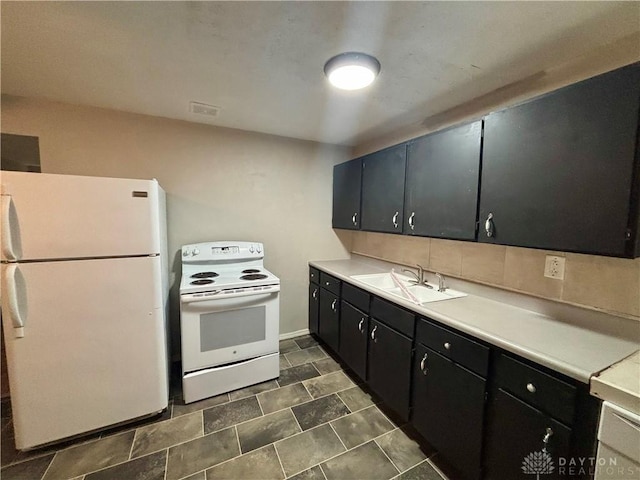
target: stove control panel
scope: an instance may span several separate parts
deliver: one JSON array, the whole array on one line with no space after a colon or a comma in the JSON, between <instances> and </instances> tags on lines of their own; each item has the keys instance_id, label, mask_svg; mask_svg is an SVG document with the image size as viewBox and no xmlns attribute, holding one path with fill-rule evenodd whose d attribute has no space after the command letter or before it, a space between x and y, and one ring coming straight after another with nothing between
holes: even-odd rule
<instances>
[{"instance_id":1,"label":"stove control panel","mask_svg":"<svg viewBox=\"0 0 640 480\"><path fill-rule=\"evenodd\" d=\"M219 261L225 262L235 260L260 259L264 257L264 249L262 243L252 242L208 242L199 244L183 245L182 252L183 262L188 263L192 262Z\"/></svg>"}]
</instances>

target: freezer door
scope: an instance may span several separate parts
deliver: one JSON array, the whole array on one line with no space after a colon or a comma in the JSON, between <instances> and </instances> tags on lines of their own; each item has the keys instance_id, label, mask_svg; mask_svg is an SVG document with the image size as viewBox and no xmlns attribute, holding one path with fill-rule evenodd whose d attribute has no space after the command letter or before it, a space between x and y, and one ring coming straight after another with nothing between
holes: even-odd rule
<instances>
[{"instance_id":1,"label":"freezer door","mask_svg":"<svg viewBox=\"0 0 640 480\"><path fill-rule=\"evenodd\" d=\"M2 171L0 175L2 208L1 231L2 261L88 258L160 253L160 231L158 193L157 181L76 176Z\"/></svg>"},{"instance_id":2,"label":"freezer door","mask_svg":"<svg viewBox=\"0 0 640 480\"><path fill-rule=\"evenodd\" d=\"M137 257L133 258L43 262L2 266L2 321L4 330L16 445L18 449L28 448L164 410L168 403L167 357L161 288L159 257Z\"/></svg>"}]
</instances>

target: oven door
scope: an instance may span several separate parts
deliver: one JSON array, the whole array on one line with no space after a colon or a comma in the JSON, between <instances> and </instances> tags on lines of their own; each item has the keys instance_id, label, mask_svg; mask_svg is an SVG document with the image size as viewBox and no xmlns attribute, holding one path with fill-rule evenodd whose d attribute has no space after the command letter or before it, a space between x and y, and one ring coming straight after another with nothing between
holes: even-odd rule
<instances>
[{"instance_id":1,"label":"oven door","mask_svg":"<svg viewBox=\"0 0 640 480\"><path fill-rule=\"evenodd\" d=\"M268 293L251 293L224 298L206 299L196 299L189 295L181 297L181 332L182 368L185 373L219 365L228 364L279 351L279 293L272 291Z\"/></svg>"}]
</instances>

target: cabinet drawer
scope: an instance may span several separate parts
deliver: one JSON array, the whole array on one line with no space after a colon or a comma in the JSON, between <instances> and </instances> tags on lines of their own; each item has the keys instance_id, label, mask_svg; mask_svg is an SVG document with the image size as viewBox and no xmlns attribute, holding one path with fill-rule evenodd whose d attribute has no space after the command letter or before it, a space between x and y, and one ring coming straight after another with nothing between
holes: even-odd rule
<instances>
[{"instance_id":1,"label":"cabinet drawer","mask_svg":"<svg viewBox=\"0 0 640 480\"><path fill-rule=\"evenodd\" d=\"M343 283L342 288L342 299L345 300L365 313L369 313L370 294L367 292L347 283Z\"/></svg>"},{"instance_id":2,"label":"cabinet drawer","mask_svg":"<svg viewBox=\"0 0 640 480\"><path fill-rule=\"evenodd\" d=\"M328 290L337 295L341 295L340 294L341 281L338 279L324 272L320 272L320 285L324 288Z\"/></svg>"},{"instance_id":3,"label":"cabinet drawer","mask_svg":"<svg viewBox=\"0 0 640 480\"><path fill-rule=\"evenodd\" d=\"M414 328L415 316L414 314L394 305L391 303L374 296L371 301L370 315L410 338L414 338Z\"/></svg>"},{"instance_id":4,"label":"cabinet drawer","mask_svg":"<svg viewBox=\"0 0 640 480\"><path fill-rule=\"evenodd\" d=\"M469 339L424 319L420 318L417 325L416 332L416 337L419 342L425 345L462 366L486 378L488 373L489 353L490 349L488 347Z\"/></svg>"},{"instance_id":5,"label":"cabinet drawer","mask_svg":"<svg viewBox=\"0 0 640 480\"><path fill-rule=\"evenodd\" d=\"M319 270L313 267L309 267L309 282L315 283L318 284L320 280L320 278L319 280L320 274Z\"/></svg>"},{"instance_id":6,"label":"cabinet drawer","mask_svg":"<svg viewBox=\"0 0 640 480\"><path fill-rule=\"evenodd\" d=\"M496 378L499 386L512 393L526 402L541 409L550 415L569 425L573 423L576 395L576 387L503 354L496 359Z\"/></svg>"}]
</instances>

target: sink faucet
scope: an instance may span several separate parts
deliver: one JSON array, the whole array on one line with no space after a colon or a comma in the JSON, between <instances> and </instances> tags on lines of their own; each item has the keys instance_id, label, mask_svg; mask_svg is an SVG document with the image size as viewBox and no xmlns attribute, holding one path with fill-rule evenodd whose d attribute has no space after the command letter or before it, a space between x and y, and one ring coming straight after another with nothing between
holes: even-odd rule
<instances>
[{"instance_id":1,"label":"sink faucet","mask_svg":"<svg viewBox=\"0 0 640 480\"><path fill-rule=\"evenodd\" d=\"M440 292L444 292L447 288L445 285L445 280L443 275L439 273L437 273L435 274L438 279L438 291Z\"/></svg>"},{"instance_id":2,"label":"sink faucet","mask_svg":"<svg viewBox=\"0 0 640 480\"><path fill-rule=\"evenodd\" d=\"M412 274L416 279L416 283L421 284L425 283L424 274L424 268L418 264L417 265L418 271L417 275L413 270L406 269L402 269L401 272L406 272Z\"/></svg>"}]
</instances>

